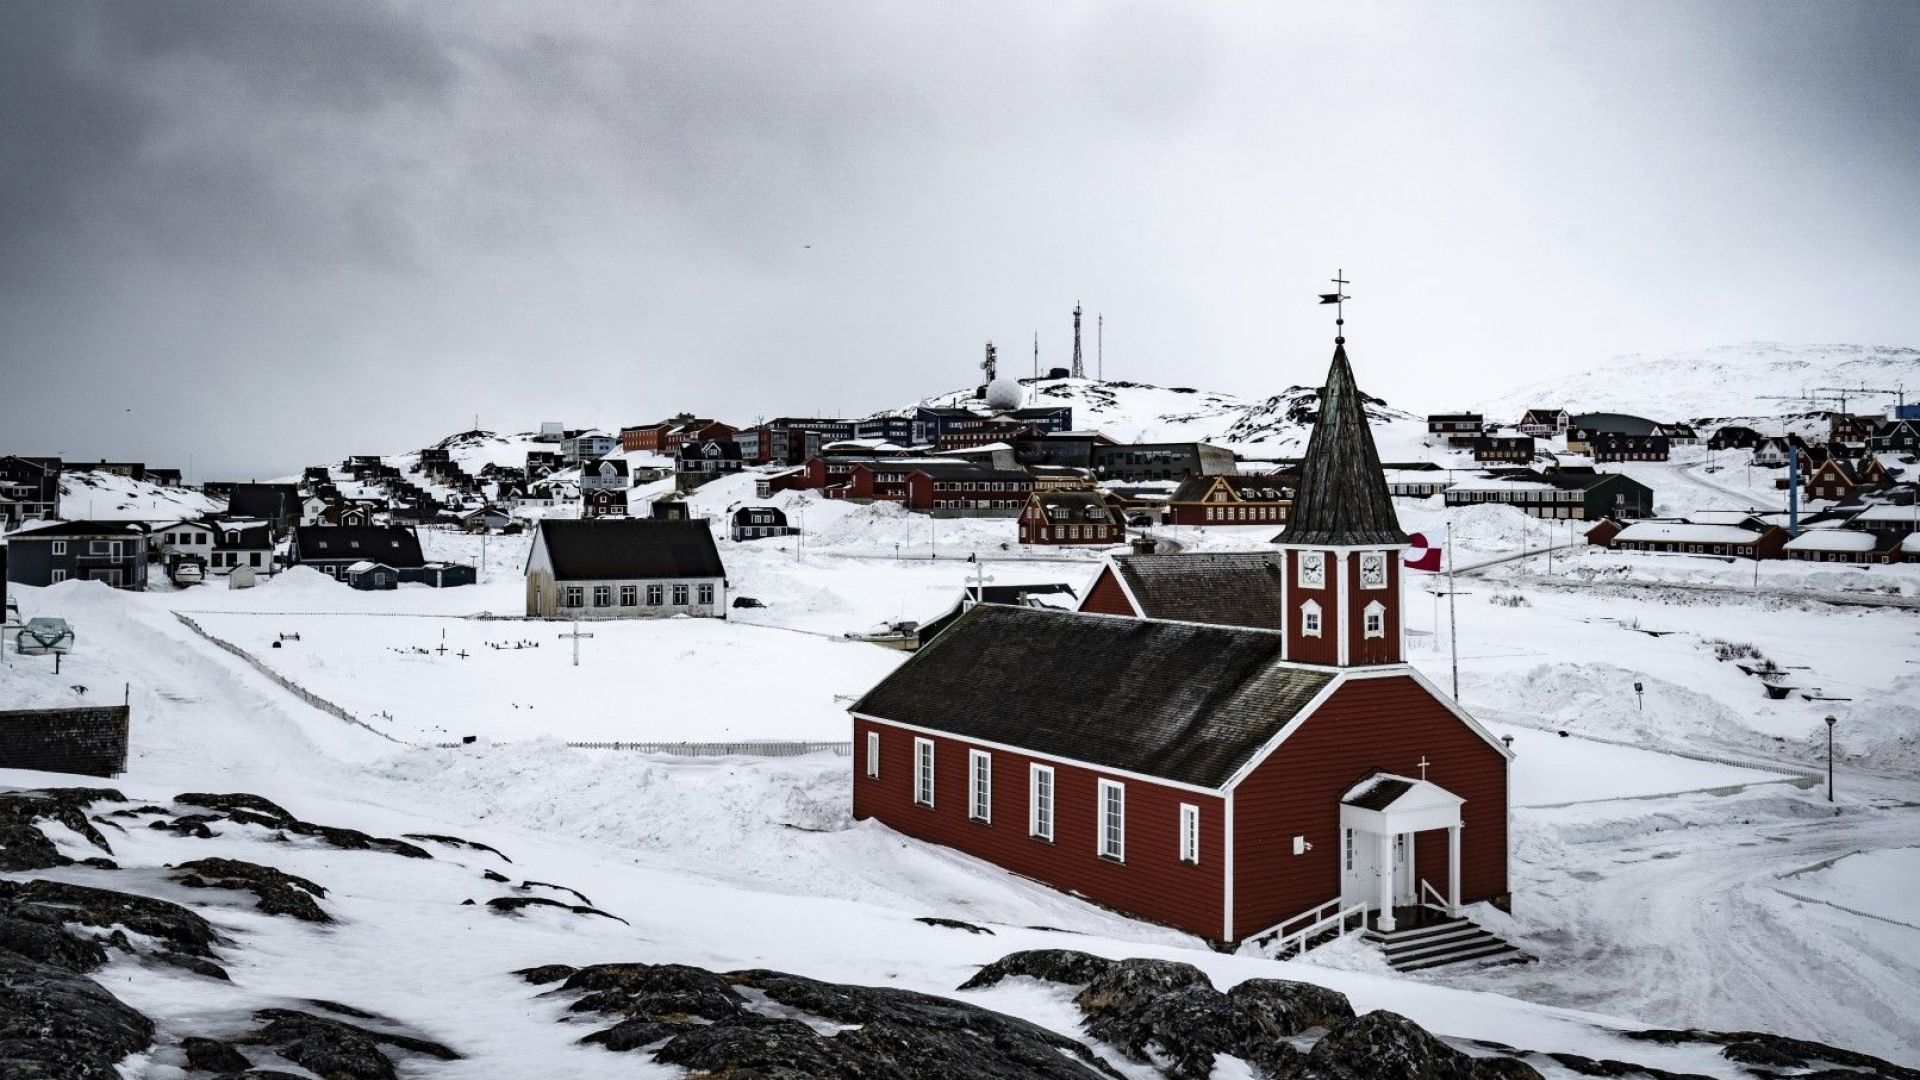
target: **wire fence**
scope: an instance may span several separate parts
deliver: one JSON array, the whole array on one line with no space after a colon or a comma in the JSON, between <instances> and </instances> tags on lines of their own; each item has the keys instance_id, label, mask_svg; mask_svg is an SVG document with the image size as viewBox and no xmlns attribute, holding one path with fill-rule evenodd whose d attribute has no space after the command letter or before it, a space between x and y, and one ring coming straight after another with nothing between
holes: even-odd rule
<instances>
[{"instance_id":1,"label":"wire fence","mask_svg":"<svg viewBox=\"0 0 1920 1080\"><path fill-rule=\"evenodd\" d=\"M840 757L851 757L854 743L847 741L647 742L605 741L570 741L565 744L573 749L615 750L681 756L732 756L781 757L830 752Z\"/></svg>"}]
</instances>

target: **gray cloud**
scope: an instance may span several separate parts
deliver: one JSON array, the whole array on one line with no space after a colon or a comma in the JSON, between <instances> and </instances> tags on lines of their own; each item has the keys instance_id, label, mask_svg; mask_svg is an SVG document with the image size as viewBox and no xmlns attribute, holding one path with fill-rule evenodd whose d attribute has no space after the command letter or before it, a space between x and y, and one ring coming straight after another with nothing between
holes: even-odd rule
<instances>
[{"instance_id":1,"label":"gray cloud","mask_svg":"<svg viewBox=\"0 0 1920 1080\"><path fill-rule=\"evenodd\" d=\"M1764 338L1914 341L1919 9L1899 4L1366 5L1319 9L1146 4L334 4L182 1L162 4L30 3L0 6L0 408L10 449L184 460L225 475L269 474L351 450L397 449L471 420L511 427L555 417L615 424L687 407L737 416L818 409L864 411L963 383L986 337L1022 359L1034 328L1057 363L1075 299L1108 314L1110 374L1259 394L1318 374L1328 329L1306 298L1337 265L1353 271L1355 356L1370 390L1414 406L1451 406L1508 382L1616 353Z\"/></svg>"}]
</instances>

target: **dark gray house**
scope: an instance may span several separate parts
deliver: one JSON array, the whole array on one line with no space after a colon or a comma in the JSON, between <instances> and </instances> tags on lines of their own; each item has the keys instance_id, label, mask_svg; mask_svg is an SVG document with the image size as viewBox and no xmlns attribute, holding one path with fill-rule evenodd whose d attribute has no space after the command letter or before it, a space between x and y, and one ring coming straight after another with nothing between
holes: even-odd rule
<instances>
[{"instance_id":1,"label":"dark gray house","mask_svg":"<svg viewBox=\"0 0 1920 1080\"><path fill-rule=\"evenodd\" d=\"M1131 482L1181 480L1196 476L1235 475L1238 467L1233 452L1225 448L1202 443L1187 442L1183 443L1145 443L1094 445L1091 450L1092 468L1101 479Z\"/></svg>"},{"instance_id":2,"label":"dark gray house","mask_svg":"<svg viewBox=\"0 0 1920 1080\"><path fill-rule=\"evenodd\" d=\"M303 499L296 484L271 484L241 483L234 485L229 497L227 516L235 518L253 518L267 521L276 535L281 534L299 523L303 514Z\"/></svg>"},{"instance_id":3,"label":"dark gray house","mask_svg":"<svg viewBox=\"0 0 1920 1080\"><path fill-rule=\"evenodd\" d=\"M378 563L397 570L419 568L425 563L417 537L411 530L398 526L315 526L299 526L294 531L288 558L289 565L309 566L338 579L346 580L349 568L360 562Z\"/></svg>"},{"instance_id":4,"label":"dark gray house","mask_svg":"<svg viewBox=\"0 0 1920 1080\"><path fill-rule=\"evenodd\" d=\"M790 526L784 511L777 507L765 506L744 506L735 511L732 517L731 539L737 542L762 538L786 536L798 533L798 529Z\"/></svg>"},{"instance_id":5,"label":"dark gray house","mask_svg":"<svg viewBox=\"0 0 1920 1080\"><path fill-rule=\"evenodd\" d=\"M23 521L52 519L58 516L59 491L62 463L60 458L5 456L0 458L0 524L16 525Z\"/></svg>"},{"instance_id":6,"label":"dark gray house","mask_svg":"<svg viewBox=\"0 0 1920 1080\"><path fill-rule=\"evenodd\" d=\"M7 539L10 552L7 564L8 580L17 584L45 586L69 580L97 580L116 588L144 589L148 578L147 529L138 523L120 522L68 521L52 523L11 534Z\"/></svg>"}]
</instances>

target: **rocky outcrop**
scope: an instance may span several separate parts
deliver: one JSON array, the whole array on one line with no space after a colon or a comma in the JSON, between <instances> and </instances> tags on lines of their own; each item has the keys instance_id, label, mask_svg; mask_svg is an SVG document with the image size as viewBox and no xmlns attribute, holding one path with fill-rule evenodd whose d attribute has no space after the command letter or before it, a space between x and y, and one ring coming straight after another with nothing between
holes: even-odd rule
<instances>
[{"instance_id":1,"label":"rocky outcrop","mask_svg":"<svg viewBox=\"0 0 1920 1080\"><path fill-rule=\"evenodd\" d=\"M69 970L0 950L0 1076L25 1080L118 1080L114 1062L146 1048L153 1038L153 1024L91 979Z\"/></svg>"},{"instance_id":2,"label":"rocky outcrop","mask_svg":"<svg viewBox=\"0 0 1920 1080\"><path fill-rule=\"evenodd\" d=\"M1254 1019L1270 1037L1280 1038L1296 1036L1315 1028L1330 1028L1356 1016L1345 994L1313 984L1287 980L1258 978L1246 980L1234 986L1227 994L1235 1005Z\"/></svg>"},{"instance_id":3,"label":"rocky outcrop","mask_svg":"<svg viewBox=\"0 0 1920 1080\"><path fill-rule=\"evenodd\" d=\"M1315 1044L1294 1076L1294 1080L1377 1080L1386 1076L1416 1080L1538 1080L1540 1074L1530 1066L1513 1058L1477 1059L1445 1044L1410 1019L1381 1009L1338 1024Z\"/></svg>"},{"instance_id":4,"label":"rocky outcrop","mask_svg":"<svg viewBox=\"0 0 1920 1080\"><path fill-rule=\"evenodd\" d=\"M251 1068L252 1063L244 1054L224 1040L204 1037L191 1036L182 1040L181 1046L189 1069L223 1073L239 1073Z\"/></svg>"},{"instance_id":5,"label":"rocky outcrop","mask_svg":"<svg viewBox=\"0 0 1920 1080\"><path fill-rule=\"evenodd\" d=\"M267 1009L256 1012L255 1019L265 1022L255 1033L234 1042L270 1047L281 1056L329 1080L396 1080L395 1063L388 1049L445 1061L458 1060L460 1055L442 1044L414 1036L350 1023L297 1010Z\"/></svg>"},{"instance_id":6,"label":"rocky outcrop","mask_svg":"<svg viewBox=\"0 0 1920 1080\"><path fill-rule=\"evenodd\" d=\"M332 919L315 901L326 896L326 890L312 881L264 865L224 858L205 858L180 864L173 868L173 879L186 887L230 889L250 891L256 896L256 908L269 914L289 916L306 922L331 923Z\"/></svg>"},{"instance_id":7,"label":"rocky outcrop","mask_svg":"<svg viewBox=\"0 0 1920 1080\"><path fill-rule=\"evenodd\" d=\"M0 880L0 914L29 918L55 924L75 923L107 929L118 926L165 943L168 950L196 957L212 957L212 946L219 940L211 924L193 911L171 902L143 896L73 884L43 880L20 882Z\"/></svg>"},{"instance_id":8,"label":"rocky outcrop","mask_svg":"<svg viewBox=\"0 0 1920 1080\"><path fill-rule=\"evenodd\" d=\"M55 821L84 837L94 846L110 854L112 850L89 816L88 809L97 802L125 802L125 796L113 789L77 788L46 789L0 792L0 871L24 872L72 864L73 860L60 854L56 846L36 825L41 821Z\"/></svg>"},{"instance_id":9,"label":"rocky outcrop","mask_svg":"<svg viewBox=\"0 0 1920 1080\"><path fill-rule=\"evenodd\" d=\"M977 989L995 985L1006 977L1020 976L1070 985L1085 985L1112 968L1116 962L1105 958L1070 950L1048 949L1015 952L987 965L960 986L961 990Z\"/></svg>"},{"instance_id":10,"label":"rocky outcrop","mask_svg":"<svg viewBox=\"0 0 1920 1080\"><path fill-rule=\"evenodd\" d=\"M491 898L486 904L490 909L500 914L516 914L523 909L531 907L549 907L569 911L575 914L605 917L624 924L628 921L596 908L581 904L571 904L545 897L531 896Z\"/></svg>"},{"instance_id":11,"label":"rocky outcrop","mask_svg":"<svg viewBox=\"0 0 1920 1080\"><path fill-rule=\"evenodd\" d=\"M994 931L990 928L958 920L942 917L925 916L917 917L914 921L933 927L961 930L974 934L993 936Z\"/></svg>"},{"instance_id":12,"label":"rocky outcrop","mask_svg":"<svg viewBox=\"0 0 1920 1080\"><path fill-rule=\"evenodd\" d=\"M962 1002L899 989L839 985L773 971L742 971L722 975L682 965L610 964L571 970L561 966L527 969L518 974L536 984L565 979L554 994L580 993L570 1009L619 1018L619 1022L582 1040L617 1052L651 1049L654 1060L691 1069L697 1075L844 1080L1091 1080L1117 1075L1084 1045L1034 1024ZM768 1016L756 1010L755 999L771 1000L784 1012L818 1018L821 1027L845 1027L829 1036L794 1015Z\"/></svg>"},{"instance_id":13,"label":"rocky outcrop","mask_svg":"<svg viewBox=\"0 0 1920 1080\"><path fill-rule=\"evenodd\" d=\"M511 859L498 849L486 844L468 840L455 836L440 834L410 834L402 834L408 839L435 843L491 853L505 862L512 863Z\"/></svg>"},{"instance_id":14,"label":"rocky outcrop","mask_svg":"<svg viewBox=\"0 0 1920 1080\"><path fill-rule=\"evenodd\" d=\"M155 823L154 827L180 830L181 822L191 822L185 835L202 835L193 826L205 828L207 822L218 820L262 826L317 839L331 846L346 850L377 850L406 857L427 859L433 857L425 849L404 840L379 837L352 829L321 825L301 820L270 800L248 793L185 793L175 797L175 803L211 810L212 814L187 815L171 823Z\"/></svg>"},{"instance_id":15,"label":"rocky outcrop","mask_svg":"<svg viewBox=\"0 0 1920 1080\"><path fill-rule=\"evenodd\" d=\"M1887 1080L1920 1080L1920 1071L1870 1055L1813 1041L1753 1031L1725 1032L1699 1030L1653 1029L1626 1033L1628 1038L1671 1045L1692 1043L1718 1045L1724 1058L1745 1065L1769 1068L1814 1069L1824 1072L1845 1071L1856 1077L1864 1076Z\"/></svg>"}]
</instances>

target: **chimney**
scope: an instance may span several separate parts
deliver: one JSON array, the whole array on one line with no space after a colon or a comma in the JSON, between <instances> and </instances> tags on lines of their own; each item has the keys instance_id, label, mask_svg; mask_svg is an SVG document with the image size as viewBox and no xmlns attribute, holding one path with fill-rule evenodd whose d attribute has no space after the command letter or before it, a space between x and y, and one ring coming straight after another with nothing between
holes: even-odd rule
<instances>
[{"instance_id":1,"label":"chimney","mask_svg":"<svg viewBox=\"0 0 1920 1080\"><path fill-rule=\"evenodd\" d=\"M1137 555L1151 555L1157 553L1158 543L1152 536L1137 536L1129 542L1133 552Z\"/></svg>"}]
</instances>

